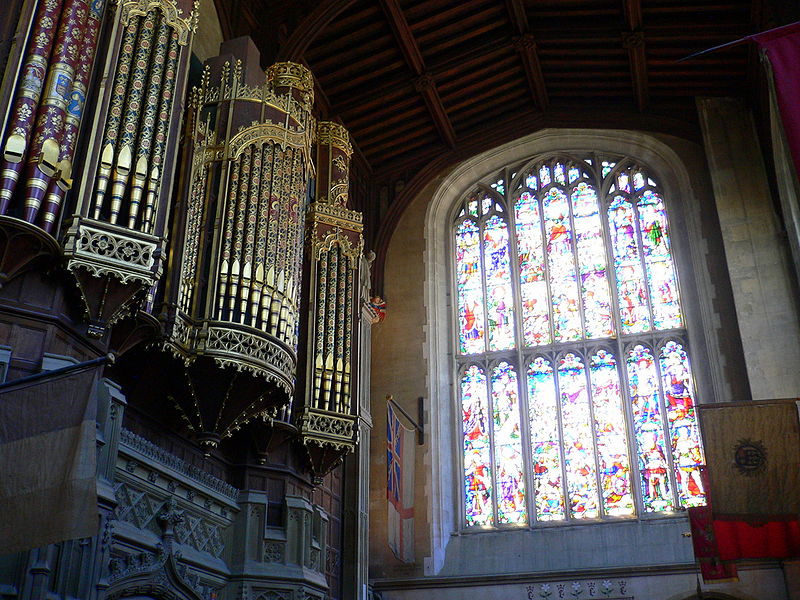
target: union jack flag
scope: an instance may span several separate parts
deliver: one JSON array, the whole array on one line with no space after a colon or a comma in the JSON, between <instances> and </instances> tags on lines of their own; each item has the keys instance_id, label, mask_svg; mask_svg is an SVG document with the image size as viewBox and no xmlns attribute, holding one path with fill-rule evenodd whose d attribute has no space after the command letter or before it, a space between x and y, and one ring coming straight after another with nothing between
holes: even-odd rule
<instances>
[{"instance_id":1,"label":"union jack flag","mask_svg":"<svg viewBox=\"0 0 800 600\"><path fill-rule=\"evenodd\" d=\"M402 433L403 427L396 415L391 405L388 405L387 426L387 464L388 468L387 487L387 497L392 504L397 508L400 503L402 469L401 460L403 452L403 438Z\"/></svg>"},{"instance_id":2,"label":"union jack flag","mask_svg":"<svg viewBox=\"0 0 800 600\"><path fill-rule=\"evenodd\" d=\"M391 404L387 402L387 483L388 515L388 543L397 558L407 563L414 562L413 531L414 463L414 431L404 427L398 418Z\"/></svg>"}]
</instances>

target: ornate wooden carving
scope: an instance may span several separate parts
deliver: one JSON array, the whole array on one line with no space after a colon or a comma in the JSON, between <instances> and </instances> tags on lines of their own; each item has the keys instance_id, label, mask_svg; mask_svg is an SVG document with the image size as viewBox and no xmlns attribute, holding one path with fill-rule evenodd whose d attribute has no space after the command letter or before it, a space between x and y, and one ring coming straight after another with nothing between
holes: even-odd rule
<instances>
[{"instance_id":1,"label":"ornate wooden carving","mask_svg":"<svg viewBox=\"0 0 800 600\"><path fill-rule=\"evenodd\" d=\"M352 148L347 130L337 123L321 122L318 126L316 143L317 177L316 200L309 209L307 221L308 239L307 247L305 297L309 307L308 320L303 329L306 346L303 369L304 379L298 419L301 441L307 452L313 474L317 477L324 475L347 453L353 449L357 440L357 408L352 401L354 345L359 303L359 269L363 247L361 213L347 209L350 162Z\"/></svg>"},{"instance_id":2,"label":"ornate wooden carving","mask_svg":"<svg viewBox=\"0 0 800 600\"><path fill-rule=\"evenodd\" d=\"M189 392L175 399L199 440L210 446L231 434L256 417L269 422L278 407L287 406L294 391L303 239L303 211L307 182L314 170L311 161L313 82L309 70L296 63L276 63L264 73L255 61L245 63L230 55L207 62L200 88L194 90L191 103L194 148L189 169L184 233L173 262L179 270L166 296L175 309L165 320L166 348L185 363ZM253 43L238 39L228 45L238 56L247 57Z\"/></svg>"}]
</instances>

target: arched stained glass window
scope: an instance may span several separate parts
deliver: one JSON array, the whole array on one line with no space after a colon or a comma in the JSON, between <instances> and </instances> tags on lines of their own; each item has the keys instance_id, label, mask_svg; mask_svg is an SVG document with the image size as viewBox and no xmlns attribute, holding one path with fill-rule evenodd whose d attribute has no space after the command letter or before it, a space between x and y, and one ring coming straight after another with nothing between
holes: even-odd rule
<instances>
[{"instance_id":1,"label":"arched stained glass window","mask_svg":"<svg viewBox=\"0 0 800 600\"><path fill-rule=\"evenodd\" d=\"M633 159L593 156L552 156L490 177L461 200L453 225L458 377L463 420L464 523L468 527L494 527L629 517L673 511L706 503L699 471L704 462L696 417L695 396L665 199L655 175Z\"/></svg>"}]
</instances>

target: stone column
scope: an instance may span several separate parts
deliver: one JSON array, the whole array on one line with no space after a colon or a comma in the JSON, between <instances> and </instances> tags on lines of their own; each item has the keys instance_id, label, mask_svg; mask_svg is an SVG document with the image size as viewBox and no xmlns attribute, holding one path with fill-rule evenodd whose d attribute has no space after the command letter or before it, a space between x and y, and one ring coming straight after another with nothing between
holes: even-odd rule
<instances>
[{"instance_id":1,"label":"stone column","mask_svg":"<svg viewBox=\"0 0 800 600\"><path fill-rule=\"evenodd\" d=\"M727 98L702 98L697 101L706 154L708 159L745 358L746 367L753 399L800 397L800 329L788 250L775 213L752 116L740 100Z\"/></svg>"},{"instance_id":2,"label":"stone column","mask_svg":"<svg viewBox=\"0 0 800 600\"><path fill-rule=\"evenodd\" d=\"M372 425L370 409L371 327L377 315L369 303L369 279L367 276L366 289L362 289L361 315L359 332L358 377L357 401L359 406L358 433L359 443L353 455L347 457L345 461L344 519L343 588L344 597L360 600L368 600L369 542L369 505L370 441ZM362 260L362 272L369 273L369 263L367 259Z\"/></svg>"}]
</instances>

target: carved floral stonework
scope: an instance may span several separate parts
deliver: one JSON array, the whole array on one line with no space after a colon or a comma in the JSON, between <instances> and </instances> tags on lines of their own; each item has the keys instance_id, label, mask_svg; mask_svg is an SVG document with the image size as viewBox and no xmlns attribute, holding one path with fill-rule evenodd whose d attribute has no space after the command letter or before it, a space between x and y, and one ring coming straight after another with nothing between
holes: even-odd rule
<instances>
[{"instance_id":1,"label":"carved floral stonework","mask_svg":"<svg viewBox=\"0 0 800 600\"><path fill-rule=\"evenodd\" d=\"M119 483L115 488L118 505L114 513L117 520L130 523L140 529L160 532L161 526L160 522L170 504L170 499L159 498L126 483ZM175 521L174 526L175 541L201 551L206 552L219 559L224 549L221 526L183 509L180 519Z\"/></svg>"},{"instance_id":2,"label":"carved floral stonework","mask_svg":"<svg viewBox=\"0 0 800 600\"><path fill-rule=\"evenodd\" d=\"M266 562L275 563L282 563L284 560L285 544L282 542L268 542L264 544L263 560Z\"/></svg>"},{"instance_id":3,"label":"carved floral stonework","mask_svg":"<svg viewBox=\"0 0 800 600\"><path fill-rule=\"evenodd\" d=\"M582 580L567 582L546 582L533 584L525 586L525 594L518 597L528 600L559 600L563 599L588 600L595 598L609 600L635 600L634 596L630 595L628 581L624 579L615 579L610 578L597 580Z\"/></svg>"},{"instance_id":4,"label":"carved floral stonework","mask_svg":"<svg viewBox=\"0 0 800 600\"><path fill-rule=\"evenodd\" d=\"M238 497L239 490L233 486L206 472L193 465L189 464L150 441L126 429L121 429L121 441L123 445L128 447L156 462L180 473L193 481L198 482L233 501Z\"/></svg>"}]
</instances>

